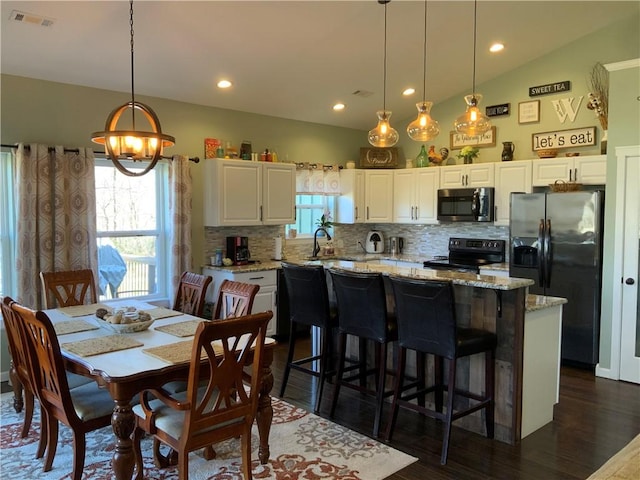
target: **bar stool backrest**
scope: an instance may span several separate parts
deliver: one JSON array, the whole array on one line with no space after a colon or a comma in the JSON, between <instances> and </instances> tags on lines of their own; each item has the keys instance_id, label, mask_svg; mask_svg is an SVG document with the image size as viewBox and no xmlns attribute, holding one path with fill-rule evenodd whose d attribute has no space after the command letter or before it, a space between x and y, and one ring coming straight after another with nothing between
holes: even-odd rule
<instances>
[{"instance_id":1,"label":"bar stool backrest","mask_svg":"<svg viewBox=\"0 0 640 480\"><path fill-rule=\"evenodd\" d=\"M362 273L350 272L334 269L329 269L338 305L339 329L353 335L383 343L387 342L389 330L386 299L383 278L380 273Z\"/></svg>"},{"instance_id":2,"label":"bar stool backrest","mask_svg":"<svg viewBox=\"0 0 640 480\"><path fill-rule=\"evenodd\" d=\"M395 297L398 328L398 342L403 347L452 359L456 357L456 323L454 294L452 284L448 282L390 277Z\"/></svg>"},{"instance_id":3,"label":"bar stool backrest","mask_svg":"<svg viewBox=\"0 0 640 480\"><path fill-rule=\"evenodd\" d=\"M288 295L291 321L301 324L326 328L330 327L330 310L325 270L323 266L306 266L285 263L282 264Z\"/></svg>"}]
</instances>

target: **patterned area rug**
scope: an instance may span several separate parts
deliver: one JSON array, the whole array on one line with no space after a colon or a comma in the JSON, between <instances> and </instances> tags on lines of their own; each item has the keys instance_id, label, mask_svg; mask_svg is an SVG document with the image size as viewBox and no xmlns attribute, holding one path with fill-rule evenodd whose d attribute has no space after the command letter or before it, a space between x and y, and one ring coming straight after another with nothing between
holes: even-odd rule
<instances>
[{"instance_id":1,"label":"patterned area rug","mask_svg":"<svg viewBox=\"0 0 640 480\"><path fill-rule=\"evenodd\" d=\"M372 439L274 398L273 402L274 414L270 440L271 455L268 465L260 465L257 458L258 434L255 424L252 439L252 470L254 479L374 480L385 478L417 460ZM29 435L24 439L19 438L24 413L17 414L13 407L13 393L5 393L0 396L0 470L2 478L19 479L65 480L71 478L72 452L72 435L68 428L61 425L57 451L52 471L42 472L42 459L35 459L41 419L36 415ZM216 445L217 459L206 461L199 450L190 455L189 478L195 480L241 480L239 440L230 440ZM111 426L87 435L87 452L83 479L106 480L112 478L110 464L113 453L114 438ZM162 480L173 480L178 478L177 468L157 469L153 464L151 438L144 438L142 448L144 457L145 479Z\"/></svg>"}]
</instances>

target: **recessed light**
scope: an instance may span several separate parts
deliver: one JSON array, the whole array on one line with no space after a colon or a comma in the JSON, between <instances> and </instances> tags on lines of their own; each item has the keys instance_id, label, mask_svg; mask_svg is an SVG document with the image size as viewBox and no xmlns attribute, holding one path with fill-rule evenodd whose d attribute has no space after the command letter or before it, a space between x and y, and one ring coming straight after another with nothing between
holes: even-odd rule
<instances>
[{"instance_id":1,"label":"recessed light","mask_svg":"<svg viewBox=\"0 0 640 480\"><path fill-rule=\"evenodd\" d=\"M501 51L505 48L504 44L500 43L495 43L490 47L489 51L493 53Z\"/></svg>"},{"instance_id":2,"label":"recessed light","mask_svg":"<svg viewBox=\"0 0 640 480\"><path fill-rule=\"evenodd\" d=\"M336 111L340 111L345 109L345 105L342 103L337 103L331 108Z\"/></svg>"},{"instance_id":3,"label":"recessed light","mask_svg":"<svg viewBox=\"0 0 640 480\"><path fill-rule=\"evenodd\" d=\"M217 85L219 88L224 89L228 88L232 86L232 84L230 81L226 80L222 80L218 82Z\"/></svg>"},{"instance_id":4,"label":"recessed light","mask_svg":"<svg viewBox=\"0 0 640 480\"><path fill-rule=\"evenodd\" d=\"M406 96L413 95L415 92L415 88L410 87L406 89L402 92L402 95Z\"/></svg>"}]
</instances>

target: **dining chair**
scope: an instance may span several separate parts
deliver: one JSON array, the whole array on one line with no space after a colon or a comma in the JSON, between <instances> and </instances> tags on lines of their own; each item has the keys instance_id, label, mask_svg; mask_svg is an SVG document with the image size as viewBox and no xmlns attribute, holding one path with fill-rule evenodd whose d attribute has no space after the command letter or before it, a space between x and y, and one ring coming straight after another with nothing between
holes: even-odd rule
<instances>
[{"instance_id":1,"label":"dining chair","mask_svg":"<svg viewBox=\"0 0 640 480\"><path fill-rule=\"evenodd\" d=\"M318 413L324 386L326 380L335 374L333 367L333 330L338 324L336 308L330 304L325 270L323 266L298 265L283 262L282 266L289 303L290 328L288 352L280 390L280 398L284 396L290 373L292 369L318 378L318 386L314 406L314 413ZM295 358L296 333L299 325L304 325L308 327L318 327L320 334L320 350Z\"/></svg>"},{"instance_id":2,"label":"dining chair","mask_svg":"<svg viewBox=\"0 0 640 480\"><path fill-rule=\"evenodd\" d=\"M97 298L96 289L93 271L89 269L51 272L40 272L44 308L48 309L52 308L97 303Z\"/></svg>"},{"instance_id":3,"label":"dining chair","mask_svg":"<svg viewBox=\"0 0 640 480\"><path fill-rule=\"evenodd\" d=\"M212 277L207 275L203 275L191 272L184 272L181 277L176 293L175 299L173 305L173 310L178 311L198 317L202 317L204 308L206 291L209 285L212 281Z\"/></svg>"},{"instance_id":4,"label":"dining chair","mask_svg":"<svg viewBox=\"0 0 640 480\"><path fill-rule=\"evenodd\" d=\"M387 359L388 345L397 339L397 328L393 313L388 309L385 289L382 274L369 272L363 273L349 272L337 269L329 269L338 305L338 356L337 371L333 394L330 417L334 416L341 387L346 387L374 396L376 400L376 408L374 416L373 434L374 438L379 435L384 399L394 392L390 389L385 389L385 383L387 372ZM358 338L359 350L357 360L346 360L347 335ZM367 340L375 345L375 366L370 368L367 361L366 348ZM367 377L375 375L375 390L367 384ZM345 378L344 372L355 372Z\"/></svg>"},{"instance_id":5,"label":"dining chair","mask_svg":"<svg viewBox=\"0 0 640 480\"><path fill-rule=\"evenodd\" d=\"M73 467L71 479L76 480L81 479L84 466L86 445L85 433L110 425L114 407L114 403L108 391L99 388L96 382L92 382L70 389L57 336L49 317L43 311L35 311L13 302L11 309L21 318L21 326L28 355L28 362L35 393L46 413L47 425L46 454L44 468L44 472L51 471L58 443L58 421L62 422L73 431Z\"/></svg>"},{"instance_id":6,"label":"dining chair","mask_svg":"<svg viewBox=\"0 0 640 480\"><path fill-rule=\"evenodd\" d=\"M187 391L173 395L163 389L144 390L140 396L140 404L133 408L137 420L133 438L138 480L144 479L143 462L140 442L145 433L153 436L177 452L179 480L189 479L188 458L190 452L229 438L241 437L243 479L251 480L251 429L256 414L262 377L262 365L267 325L273 314L271 311L213 322L201 322L197 329L192 347ZM250 383L245 385L244 368L250 369Z\"/></svg>"},{"instance_id":7,"label":"dining chair","mask_svg":"<svg viewBox=\"0 0 640 480\"><path fill-rule=\"evenodd\" d=\"M400 349L390 417L385 436L387 441L391 440L400 406L415 411L444 422L443 441L441 455L441 464L446 465L452 421L484 408L487 437L494 438L494 374L497 337L495 333L475 328L457 327L454 290L451 282L395 277L391 276L390 280L393 288L398 326L398 342ZM405 375L407 350L434 355L434 385L402 393ZM484 352L484 394L469 392L468 387L456 385L457 359ZM435 410L412 402L416 397L434 391ZM443 359L448 360L448 380L446 386L443 380ZM446 412L442 412L445 387L446 391ZM459 396L467 399L465 403L458 401Z\"/></svg>"},{"instance_id":8,"label":"dining chair","mask_svg":"<svg viewBox=\"0 0 640 480\"><path fill-rule=\"evenodd\" d=\"M255 297L261 287L256 284L252 284L225 279L220 285L213 319L224 319L242 316L252 313L252 308Z\"/></svg>"}]
</instances>

